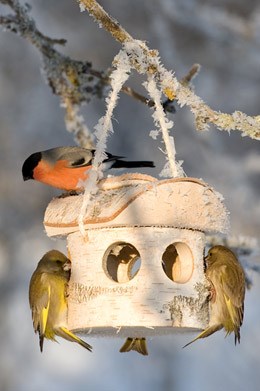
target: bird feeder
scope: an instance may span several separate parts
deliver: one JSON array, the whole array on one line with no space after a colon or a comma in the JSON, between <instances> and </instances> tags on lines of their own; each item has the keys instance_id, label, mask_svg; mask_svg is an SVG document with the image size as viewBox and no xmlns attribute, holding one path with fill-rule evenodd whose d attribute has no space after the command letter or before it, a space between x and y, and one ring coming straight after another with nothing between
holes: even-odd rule
<instances>
[{"instance_id":1,"label":"bird feeder","mask_svg":"<svg viewBox=\"0 0 260 391\"><path fill-rule=\"evenodd\" d=\"M178 330L204 329L208 324L208 284L204 275L204 265L205 233L225 232L228 225L228 214L220 195L204 182L193 178L180 178L160 180L141 174L128 174L109 178L99 181L99 188L88 207L84 220L85 236L80 232L78 222L84 194L52 199L45 213L44 224L48 237L67 237L68 250L72 265L68 302L68 326L72 331L99 335L136 337L174 333Z\"/></svg>"}]
</instances>

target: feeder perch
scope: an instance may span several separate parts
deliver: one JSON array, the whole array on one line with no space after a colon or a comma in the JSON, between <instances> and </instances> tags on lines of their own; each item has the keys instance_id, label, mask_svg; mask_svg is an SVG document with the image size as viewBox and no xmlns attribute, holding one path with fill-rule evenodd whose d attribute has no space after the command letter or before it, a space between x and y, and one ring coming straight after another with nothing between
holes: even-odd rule
<instances>
[{"instance_id":1,"label":"feeder perch","mask_svg":"<svg viewBox=\"0 0 260 391\"><path fill-rule=\"evenodd\" d=\"M52 199L45 213L44 224L48 237L60 236L67 237L69 254L72 264L68 303L68 327L75 332L90 333L94 335L125 336L135 337L164 334L185 330L204 329L208 324L208 284L204 275L204 264L205 233L226 232L228 225L228 214L219 194L202 181L192 178L184 178L160 180L141 174L128 174L117 177L111 177L99 182L99 189L89 204L84 220L85 236L79 231L78 220L84 194Z\"/></svg>"}]
</instances>

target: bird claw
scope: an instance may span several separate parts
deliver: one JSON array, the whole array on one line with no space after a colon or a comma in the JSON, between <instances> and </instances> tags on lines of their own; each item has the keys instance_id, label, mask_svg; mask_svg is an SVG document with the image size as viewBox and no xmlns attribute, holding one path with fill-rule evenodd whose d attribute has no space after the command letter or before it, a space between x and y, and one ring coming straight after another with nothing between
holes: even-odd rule
<instances>
[{"instance_id":1,"label":"bird claw","mask_svg":"<svg viewBox=\"0 0 260 391\"><path fill-rule=\"evenodd\" d=\"M76 196L80 193L79 192L75 190L72 190L67 192L60 194L62 195L60 195L57 197L62 199L65 198L72 196Z\"/></svg>"},{"instance_id":2,"label":"bird claw","mask_svg":"<svg viewBox=\"0 0 260 391\"><path fill-rule=\"evenodd\" d=\"M216 300L216 291L213 284L210 282L211 285L209 291L209 301L212 301L214 303Z\"/></svg>"}]
</instances>

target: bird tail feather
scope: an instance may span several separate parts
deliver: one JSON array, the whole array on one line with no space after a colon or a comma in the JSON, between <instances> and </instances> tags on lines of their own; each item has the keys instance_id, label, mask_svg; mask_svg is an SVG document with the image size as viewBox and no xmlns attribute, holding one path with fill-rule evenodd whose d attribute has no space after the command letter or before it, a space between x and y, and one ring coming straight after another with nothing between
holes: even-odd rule
<instances>
[{"instance_id":1,"label":"bird tail feather","mask_svg":"<svg viewBox=\"0 0 260 391\"><path fill-rule=\"evenodd\" d=\"M146 167L155 167L154 162L152 161L131 161L115 160L111 167L112 168L129 168Z\"/></svg>"},{"instance_id":2,"label":"bird tail feather","mask_svg":"<svg viewBox=\"0 0 260 391\"><path fill-rule=\"evenodd\" d=\"M201 338L204 338L209 336L219 330L223 328L222 324L218 324L220 325L214 325L210 327L207 328L203 331L194 339L182 347L184 348L191 344L197 340Z\"/></svg>"},{"instance_id":3,"label":"bird tail feather","mask_svg":"<svg viewBox=\"0 0 260 391\"><path fill-rule=\"evenodd\" d=\"M144 338L132 338L128 337L123 345L120 350L120 352L128 352L132 350L133 350L143 355L148 355L148 352L146 344L146 339Z\"/></svg>"},{"instance_id":4,"label":"bird tail feather","mask_svg":"<svg viewBox=\"0 0 260 391\"><path fill-rule=\"evenodd\" d=\"M43 350L44 336L45 335L39 335L39 339L40 351L42 354Z\"/></svg>"},{"instance_id":5,"label":"bird tail feather","mask_svg":"<svg viewBox=\"0 0 260 391\"><path fill-rule=\"evenodd\" d=\"M60 336L72 342L77 342L77 343L91 352L92 350L92 346L78 337L66 328L64 327L60 327L55 333Z\"/></svg>"}]
</instances>

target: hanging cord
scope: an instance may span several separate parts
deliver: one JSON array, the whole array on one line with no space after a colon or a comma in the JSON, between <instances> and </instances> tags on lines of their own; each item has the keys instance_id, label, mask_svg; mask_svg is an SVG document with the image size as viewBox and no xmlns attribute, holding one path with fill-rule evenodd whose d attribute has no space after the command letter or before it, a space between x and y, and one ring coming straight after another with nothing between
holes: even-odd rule
<instances>
[{"instance_id":1,"label":"hanging cord","mask_svg":"<svg viewBox=\"0 0 260 391\"><path fill-rule=\"evenodd\" d=\"M87 179L79 184L85 189L83 197L83 201L78 219L79 229L82 235L86 236L84 224L84 220L86 212L91 200L98 190L97 182L103 177L102 167L102 163L106 156L105 152L107 144L108 135L113 132L112 121L113 112L117 104L119 92L126 81L129 77L135 61L138 61L139 65L138 72L142 74L147 74L147 82L143 83L145 87L154 101L154 110L153 117L156 127L162 132L162 136L166 147L167 161L165 167L160 175L170 177L179 177L184 175L180 162L175 159L176 153L174 139L169 135L169 131L173 126L173 121L169 121L166 115L161 102L162 91L166 88L168 79L172 76L161 64L157 52L153 52L152 63L147 64L147 58L145 55L146 50L140 50L140 47L145 49L147 45L143 42L135 40L130 42L126 42L118 54L114 59L113 64L115 68L110 77L111 81L111 90L106 100L107 107L105 116L103 116L95 127L96 131L95 134L97 141L96 149L90 171ZM154 66L159 67L164 75L163 81L157 87L156 76L152 71Z\"/></svg>"},{"instance_id":2,"label":"hanging cord","mask_svg":"<svg viewBox=\"0 0 260 391\"><path fill-rule=\"evenodd\" d=\"M173 126L173 121L169 121L163 108L162 99L162 93L166 94L170 100L174 99L173 93L171 92L172 80L173 76L171 72L167 71L161 62L159 54L156 50L150 52L145 42L138 40L131 40L123 45L131 61L133 68L137 69L139 74L147 74L147 80L143 84L154 102L154 112L152 116L158 131L152 131L151 137L156 139L156 137L161 131L165 145L167 158L167 162L160 175L166 177L181 177L186 175L181 167L182 161L176 161L176 152L174 138L169 135L169 131Z\"/></svg>"},{"instance_id":3,"label":"hanging cord","mask_svg":"<svg viewBox=\"0 0 260 391\"><path fill-rule=\"evenodd\" d=\"M152 98L154 102L154 108L155 110L152 116L155 124L158 129L161 130L163 139L165 145L167 157L167 161L165 166L160 175L166 177L179 177L184 176L184 172L181 166L182 162L176 160L176 152L174 138L169 135L169 131L174 125L173 121L169 121L163 108L161 97L162 93L157 86L154 75L148 75L147 82L143 83L143 84ZM153 139L159 134L153 131Z\"/></svg>"},{"instance_id":4,"label":"hanging cord","mask_svg":"<svg viewBox=\"0 0 260 391\"><path fill-rule=\"evenodd\" d=\"M113 112L117 104L118 99L118 95L123 85L130 76L131 67L128 56L124 50L120 50L118 54L114 59L113 64L115 68L110 77L111 79L111 90L106 100L107 106L105 115L100 119L95 127L96 130L95 135L97 140L96 149L93 160L91 169L87 172L89 172L88 178L80 184L84 186L84 191L83 200L78 220L79 229L84 238L86 235L84 224L84 220L87 208L98 189L97 183L103 176L102 167L102 163L106 156L105 152L107 144L108 135L113 132L112 120Z\"/></svg>"}]
</instances>

